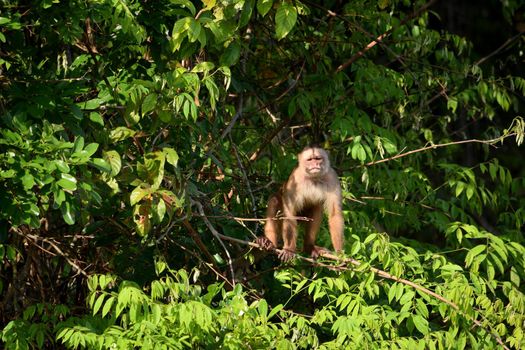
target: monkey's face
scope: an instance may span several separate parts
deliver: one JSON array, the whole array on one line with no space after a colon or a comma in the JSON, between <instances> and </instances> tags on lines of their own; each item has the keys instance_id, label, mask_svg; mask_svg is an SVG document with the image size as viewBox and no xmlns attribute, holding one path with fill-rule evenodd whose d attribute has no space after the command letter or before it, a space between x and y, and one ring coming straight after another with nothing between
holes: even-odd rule
<instances>
[{"instance_id":1,"label":"monkey's face","mask_svg":"<svg viewBox=\"0 0 525 350\"><path fill-rule=\"evenodd\" d=\"M310 148L303 150L299 156L299 161L300 167L304 170L307 175L314 177L318 177L324 175L329 167L330 166L327 154L324 150L317 148Z\"/></svg>"}]
</instances>

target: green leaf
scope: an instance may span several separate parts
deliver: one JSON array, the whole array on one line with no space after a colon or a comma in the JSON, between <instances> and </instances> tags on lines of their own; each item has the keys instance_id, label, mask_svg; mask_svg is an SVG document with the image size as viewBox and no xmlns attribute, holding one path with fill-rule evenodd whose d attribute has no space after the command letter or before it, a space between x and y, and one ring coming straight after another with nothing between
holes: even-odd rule
<instances>
[{"instance_id":1,"label":"green leaf","mask_svg":"<svg viewBox=\"0 0 525 350\"><path fill-rule=\"evenodd\" d=\"M53 195L54 201L55 202L57 206L61 206L62 203L66 200L65 193L64 191L59 188L57 188L53 191Z\"/></svg>"},{"instance_id":2,"label":"green leaf","mask_svg":"<svg viewBox=\"0 0 525 350\"><path fill-rule=\"evenodd\" d=\"M94 99L79 103L80 108L84 109L85 110L94 110L99 109L103 102L105 101L99 98L96 98Z\"/></svg>"},{"instance_id":3,"label":"green leaf","mask_svg":"<svg viewBox=\"0 0 525 350\"><path fill-rule=\"evenodd\" d=\"M81 136L80 136L75 139L75 140L73 148L73 153L78 153L82 151L84 147L84 138Z\"/></svg>"},{"instance_id":4,"label":"green leaf","mask_svg":"<svg viewBox=\"0 0 525 350\"><path fill-rule=\"evenodd\" d=\"M280 40L287 36L295 25L297 18L297 11L294 5L287 2L283 2L280 6L277 11L275 18L276 28L276 36L278 40Z\"/></svg>"},{"instance_id":5,"label":"green leaf","mask_svg":"<svg viewBox=\"0 0 525 350\"><path fill-rule=\"evenodd\" d=\"M390 304L395 297L397 288L397 283L393 283L389 288L388 295L388 300Z\"/></svg>"},{"instance_id":6,"label":"green leaf","mask_svg":"<svg viewBox=\"0 0 525 350\"><path fill-rule=\"evenodd\" d=\"M160 120L165 123L169 123L171 121L172 117L172 113L168 111L164 110L160 111L159 110L158 115Z\"/></svg>"},{"instance_id":7,"label":"green leaf","mask_svg":"<svg viewBox=\"0 0 525 350\"><path fill-rule=\"evenodd\" d=\"M215 68L215 65L211 62L204 61L197 64L191 71L191 72L195 73L199 73L208 72Z\"/></svg>"},{"instance_id":8,"label":"green leaf","mask_svg":"<svg viewBox=\"0 0 525 350\"><path fill-rule=\"evenodd\" d=\"M155 108L157 101L157 94L152 93L152 94L147 95L144 99L142 103L142 107L141 108L144 115L151 111Z\"/></svg>"},{"instance_id":9,"label":"green leaf","mask_svg":"<svg viewBox=\"0 0 525 350\"><path fill-rule=\"evenodd\" d=\"M164 201L164 200L160 199L156 207L156 213L158 220L159 224L163 219L166 213L166 205Z\"/></svg>"},{"instance_id":10,"label":"green leaf","mask_svg":"<svg viewBox=\"0 0 525 350\"><path fill-rule=\"evenodd\" d=\"M471 199L473 195L475 190L474 185L471 185L469 184L466 191L466 195L468 200L470 200Z\"/></svg>"},{"instance_id":11,"label":"green leaf","mask_svg":"<svg viewBox=\"0 0 525 350\"><path fill-rule=\"evenodd\" d=\"M239 27L243 27L247 25L250 19L251 18L255 3L254 4L255 0L244 0L244 6L243 6L239 20Z\"/></svg>"},{"instance_id":12,"label":"green leaf","mask_svg":"<svg viewBox=\"0 0 525 350\"><path fill-rule=\"evenodd\" d=\"M93 315L96 315L98 311L102 305L104 301L106 295L105 294L101 294L97 299L93 307Z\"/></svg>"},{"instance_id":13,"label":"green leaf","mask_svg":"<svg viewBox=\"0 0 525 350\"><path fill-rule=\"evenodd\" d=\"M75 224L75 215L74 210L68 201L62 203L61 208L62 215L64 220L68 225L72 225Z\"/></svg>"},{"instance_id":14,"label":"green leaf","mask_svg":"<svg viewBox=\"0 0 525 350\"><path fill-rule=\"evenodd\" d=\"M273 0L258 0L257 3L257 11L264 17L269 11L272 8L273 4Z\"/></svg>"},{"instance_id":15,"label":"green leaf","mask_svg":"<svg viewBox=\"0 0 525 350\"><path fill-rule=\"evenodd\" d=\"M416 305L418 313L419 314L423 317L426 318L430 317L429 316L429 312L427 306L425 302L422 298L417 298L416 301Z\"/></svg>"},{"instance_id":16,"label":"green leaf","mask_svg":"<svg viewBox=\"0 0 525 350\"><path fill-rule=\"evenodd\" d=\"M55 160L54 163L59 171L63 173L68 173L70 172L70 168L68 164L62 160Z\"/></svg>"},{"instance_id":17,"label":"green leaf","mask_svg":"<svg viewBox=\"0 0 525 350\"><path fill-rule=\"evenodd\" d=\"M63 173L61 175L61 179L57 181L57 184L65 190L74 191L77 189L77 182L76 178L69 174Z\"/></svg>"},{"instance_id":18,"label":"green leaf","mask_svg":"<svg viewBox=\"0 0 525 350\"><path fill-rule=\"evenodd\" d=\"M196 15L196 9L192 2L189 0L170 0L171 3L179 5L186 8L190 11L191 15L194 16Z\"/></svg>"},{"instance_id":19,"label":"green leaf","mask_svg":"<svg viewBox=\"0 0 525 350\"><path fill-rule=\"evenodd\" d=\"M202 27L201 27L200 23L192 18L190 18L188 30L188 38L191 43L197 41L200 35Z\"/></svg>"},{"instance_id":20,"label":"green leaf","mask_svg":"<svg viewBox=\"0 0 525 350\"><path fill-rule=\"evenodd\" d=\"M446 271L463 271L463 270L460 266L453 264L447 263L441 267L441 270Z\"/></svg>"},{"instance_id":21,"label":"green leaf","mask_svg":"<svg viewBox=\"0 0 525 350\"><path fill-rule=\"evenodd\" d=\"M99 126L104 126L104 120L100 113L97 112L93 112L89 114L89 119L96 124L101 125Z\"/></svg>"},{"instance_id":22,"label":"green leaf","mask_svg":"<svg viewBox=\"0 0 525 350\"><path fill-rule=\"evenodd\" d=\"M183 113L187 120L188 118L189 120L190 114L189 116L190 102L191 104L190 100L186 100L183 104Z\"/></svg>"},{"instance_id":23,"label":"green leaf","mask_svg":"<svg viewBox=\"0 0 525 350\"><path fill-rule=\"evenodd\" d=\"M168 163L176 167L179 159L179 157L177 153L174 149L170 148L163 148L163 153L165 154L165 158Z\"/></svg>"},{"instance_id":24,"label":"green leaf","mask_svg":"<svg viewBox=\"0 0 525 350\"><path fill-rule=\"evenodd\" d=\"M470 250L467 254L465 258L465 262L467 267L471 265L475 257L485 251L486 251L487 247L486 245L478 245Z\"/></svg>"},{"instance_id":25,"label":"green leaf","mask_svg":"<svg viewBox=\"0 0 525 350\"><path fill-rule=\"evenodd\" d=\"M104 317L111 311L112 306L114 303L117 297L111 296L106 301L103 308L101 316Z\"/></svg>"},{"instance_id":26,"label":"green leaf","mask_svg":"<svg viewBox=\"0 0 525 350\"><path fill-rule=\"evenodd\" d=\"M5 255L8 261L12 262L16 262L17 254L18 256L17 251L13 246L9 245L8 244Z\"/></svg>"},{"instance_id":27,"label":"green leaf","mask_svg":"<svg viewBox=\"0 0 525 350\"><path fill-rule=\"evenodd\" d=\"M102 171L107 173L111 173L112 172L112 168L110 164L104 159L100 158L95 158L89 163L93 166Z\"/></svg>"},{"instance_id":28,"label":"green leaf","mask_svg":"<svg viewBox=\"0 0 525 350\"><path fill-rule=\"evenodd\" d=\"M424 335L428 334L429 332L429 324L427 320L420 315L412 315L412 320L417 330Z\"/></svg>"},{"instance_id":29,"label":"green leaf","mask_svg":"<svg viewBox=\"0 0 525 350\"><path fill-rule=\"evenodd\" d=\"M74 117L76 119L79 121L81 121L83 118L83 114L81 110L78 106L75 105L71 105L71 110Z\"/></svg>"},{"instance_id":30,"label":"green leaf","mask_svg":"<svg viewBox=\"0 0 525 350\"><path fill-rule=\"evenodd\" d=\"M205 4L205 8L208 10L212 9L216 4L216 0L203 0L201 1Z\"/></svg>"},{"instance_id":31,"label":"green leaf","mask_svg":"<svg viewBox=\"0 0 525 350\"><path fill-rule=\"evenodd\" d=\"M456 185L455 196L458 197L462 193L466 186L466 183L459 181L458 181Z\"/></svg>"},{"instance_id":32,"label":"green leaf","mask_svg":"<svg viewBox=\"0 0 525 350\"><path fill-rule=\"evenodd\" d=\"M139 202L140 201L146 196L152 193L150 188L145 188L141 186L143 185L137 187L131 192L130 197L130 203L132 206Z\"/></svg>"},{"instance_id":33,"label":"green leaf","mask_svg":"<svg viewBox=\"0 0 525 350\"><path fill-rule=\"evenodd\" d=\"M225 49L220 58L220 61L221 65L228 66L232 66L237 63L240 57L241 51L241 46L239 42L238 41L234 41Z\"/></svg>"},{"instance_id":34,"label":"green leaf","mask_svg":"<svg viewBox=\"0 0 525 350\"><path fill-rule=\"evenodd\" d=\"M21 177L22 184L25 190L27 190L31 189L35 185L35 181L33 176L30 173L26 172L24 176Z\"/></svg>"},{"instance_id":35,"label":"green leaf","mask_svg":"<svg viewBox=\"0 0 525 350\"><path fill-rule=\"evenodd\" d=\"M0 178L8 179L9 178L13 178L17 176L17 172L15 170L11 169L7 170L0 170Z\"/></svg>"},{"instance_id":36,"label":"green leaf","mask_svg":"<svg viewBox=\"0 0 525 350\"><path fill-rule=\"evenodd\" d=\"M87 145L81 153L83 157L89 157L93 155L97 150L99 145L96 143L91 143Z\"/></svg>"},{"instance_id":37,"label":"green leaf","mask_svg":"<svg viewBox=\"0 0 525 350\"><path fill-rule=\"evenodd\" d=\"M109 165L110 165L111 171L111 176L115 176L120 172L122 164L121 159L119 153L113 150L111 150L103 153L104 158Z\"/></svg>"},{"instance_id":38,"label":"green leaf","mask_svg":"<svg viewBox=\"0 0 525 350\"><path fill-rule=\"evenodd\" d=\"M174 24L172 31L172 37L170 43L171 43L173 52L178 51L180 48L184 39L187 35L187 30L189 29L191 22L195 20L189 16L184 18L180 19Z\"/></svg>"},{"instance_id":39,"label":"green leaf","mask_svg":"<svg viewBox=\"0 0 525 350\"><path fill-rule=\"evenodd\" d=\"M357 159L363 162L366 160L366 153L365 149L361 143L354 143L352 148L351 155L353 159Z\"/></svg>"},{"instance_id":40,"label":"green leaf","mask_svg":"<svg viewBox=\"0 0 525 350\"><path fill-rule=\"evenodd\" d=\"M278 304L272 309L268 315L268 319L270 319L281 310L285 307L281 304Z\"/></svg>"},{"instance_id":41,"label":"green leaf","mask_svg":"<svg viewBox=\"0 0 525 350\"><path fill-rule=\"evenodd\" d=\"M111 142L118 142L134 136L137 132L133 130L126 127L121 126L111 130L109 138L110 137Z\"/></svg>"}]
</instances>

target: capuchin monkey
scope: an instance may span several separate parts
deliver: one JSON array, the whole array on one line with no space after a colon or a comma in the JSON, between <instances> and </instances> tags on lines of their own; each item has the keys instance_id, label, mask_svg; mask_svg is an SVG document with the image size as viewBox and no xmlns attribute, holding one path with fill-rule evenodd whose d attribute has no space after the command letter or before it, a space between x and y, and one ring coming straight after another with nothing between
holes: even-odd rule
<instances>
[{"instance_id":1,"label":"capuchin monkey","mask_svg":"<svg viewBox=\"0 0 525 350\"><path fill-rule=\"evenodd\" d=\"M310 220L306 221L303 247L303 251L316 259L324 249L315 245L316 239L322 219L323 211L327 213L332 244L335 251L339 252L343 250L344 232L344 221L342 213L342 198L340 184L336 173L331 167L326 151L318 147L306 147L298 156L298 165L292 172L287 181L278 192L272 195L269 200L267 209L264 236L259 238L255 241L266 250L271 250L277 247L281 238L283 242L283 248L278 257L283 261L290 261L294 256L296 251L297 235L297 216L307 216Z\"/></svg>"}]
</instances>

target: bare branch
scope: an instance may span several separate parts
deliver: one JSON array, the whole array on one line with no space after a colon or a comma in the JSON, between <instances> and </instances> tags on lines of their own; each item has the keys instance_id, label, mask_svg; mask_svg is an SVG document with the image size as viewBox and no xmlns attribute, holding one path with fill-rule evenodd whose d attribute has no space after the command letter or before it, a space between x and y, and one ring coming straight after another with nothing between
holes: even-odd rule
<instances>
[{"instance_id":1,"label":"bare branch","mask_svg":"<svg viewBox=\"0 0 525 350\"><path fill-rule=\"evenodd\" d=\"M397 159L410 155L421 152L426 151L430 149L435 149L455 145L473 143L478 143L490 145L496 147L493 145L506 139L505 138L518 135L515 133L509 133L500 137L488 140L471 139L451 142L446 143L442 144L435 144L417 149L379 160L366 163L365 166L370 166L375 165Z\"/></svg>"},{"instance_id":2,"label":"bare branch","mask_svg":"<svg viewBox=\"0 0 525 350\"><path fill-rule=\"evenodd\" d=\"M35 235L28 233L24 233L17 229L13 228L12 230L19 235L26 238L30 238L31 240L36 241L40 240L48 244L61 256L65 258L67 262L81 274L88 277L88 273L77 264L64 252L63 252L61 248L51 240L46 238Z\"/></svg>"}]
</instances>

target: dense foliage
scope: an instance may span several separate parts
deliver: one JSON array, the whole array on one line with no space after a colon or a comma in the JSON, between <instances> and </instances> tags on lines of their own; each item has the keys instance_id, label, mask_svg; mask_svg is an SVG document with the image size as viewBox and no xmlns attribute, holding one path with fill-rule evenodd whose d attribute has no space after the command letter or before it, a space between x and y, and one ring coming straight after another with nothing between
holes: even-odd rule
<instances>
[{"instance_id":1,"label":"dense foliage","mask_svg":"<svg viewBox=\"0 0 525 350\"><path fill-rule=\"evenodd\" d=\"M124 349L141 348L314 349L456 349L521 348L525 346L525 238L525 170L522 165L525 97L523 24L525 9L518 0L493 3L504 28L496 47L485 48L447 30L431 3L403 1L173 0L146 1L128 0L0 0L0 341L5 349L51 348ZM313 141L328 149L343 186L346 246L346 261L297 259L284 265L246 244L259 234L267 198L291 172L297 151ZM330 247L328 229L322 228L318 244Z\"/></svg>"}]
</instances>

